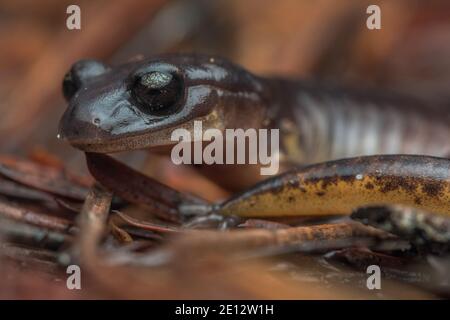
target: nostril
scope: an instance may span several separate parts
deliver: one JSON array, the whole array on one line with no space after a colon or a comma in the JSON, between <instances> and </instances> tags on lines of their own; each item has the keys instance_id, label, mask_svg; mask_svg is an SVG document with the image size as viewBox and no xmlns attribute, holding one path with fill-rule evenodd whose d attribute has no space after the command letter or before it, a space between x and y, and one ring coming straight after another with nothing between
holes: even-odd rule
<instances>
[{"instance_id":1,"label":"nostril","mask_svg":"<svg viewBox=\"0 0 450 320\"><path fill-rule=\"evenodd\" d=\"M83 143L87 141L91 144L93 140L97 141L110 138L108 132L102 129L99 124L104 121L99 117L95 117L90 119L90 121L81 120L76 118L68 117L63 117L60 127L59 133L61 138L67 140L71 143Z\"/></svg>"}]
</instances>

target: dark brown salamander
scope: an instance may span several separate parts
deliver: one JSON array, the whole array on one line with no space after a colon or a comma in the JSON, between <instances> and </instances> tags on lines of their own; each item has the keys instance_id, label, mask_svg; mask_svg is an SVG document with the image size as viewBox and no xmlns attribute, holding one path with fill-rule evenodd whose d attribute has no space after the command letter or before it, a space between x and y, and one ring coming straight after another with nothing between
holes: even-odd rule
<instances>
[{"instance_id":1,"label":"dark brown salamander","mask_svg":"<svg viewBox=\"0 0 450 320\"><path fill-rule=\"evenodd\" d=\"M369 94L320 87L303 82L259 77L224 59L201 55L166 55L111 68L97 61L86 60L75 63L64 81L64 93L70 104L60 123L60 134L74 146L87 152L106 153L146 148L159 149L175 144L170 138L173 129L184 128L192 132L194 120L203 120L203 129L215 128L222 131L227 128L280 128L280 158L284 169L292 170L261 183L216 207L219 213L247 216L299 215L308 214L349 214L355 207L377 204L403 204L446 215L450 215L450 160L443 158L450 154L450 113L448 109L429 106L409 98L374 97ZM261 180L260 172L247 167L222 165L221 169L241 171L232 180L243 182L255 171L255 177L250 182ZM310 165L300 168L295 164ZM313 163L331 161L320 164Z\"/></svg>"}]
</instances>

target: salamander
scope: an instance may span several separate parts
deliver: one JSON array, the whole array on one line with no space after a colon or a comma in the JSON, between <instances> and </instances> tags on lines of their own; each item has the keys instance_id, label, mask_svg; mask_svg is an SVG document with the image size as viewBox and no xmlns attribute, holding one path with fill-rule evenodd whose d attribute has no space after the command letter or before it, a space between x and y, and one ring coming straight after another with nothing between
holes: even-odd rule
<instances>
[{"instance_id":1,"label":"salamander","mask_svg":"<svg viewBox=\"0 0 450 320\"><path fill-rule=\"evenodd\" d=\"M393 94L382 94L328 86L306 81L258 76L223 58L196 54L168 54L112 67L95 60L81 60L73 65L63 80L63 91L69 105L61 120L59 135L75 147L89 153L109 153L147 148L159 152L167 152L174 143L171 139L172 130L183 128L192 132L194 120L201 120L204 129L214 128L223 131L228 128L276 128L280 130L280 159L283 172L262 182L260 172L246 166L216 165L204 172L216 173L215 182L221 179L238 182L241 189L254 185L215 207L216 212L244 216L311 215L348 214L356 207L375 204L403 204L446 215L450 215L450 160L446 159L450 152L450 109L424 103L418 100ZM222 173L233 170L235 175Z\"/></svg>"}]
</instances>

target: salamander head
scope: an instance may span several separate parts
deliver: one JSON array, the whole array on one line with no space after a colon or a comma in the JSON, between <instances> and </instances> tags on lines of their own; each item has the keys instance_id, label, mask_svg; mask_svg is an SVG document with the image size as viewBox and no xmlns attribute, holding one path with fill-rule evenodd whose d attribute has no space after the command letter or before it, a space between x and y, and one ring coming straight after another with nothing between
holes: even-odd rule
<instances>
[{"instance_id":1,"label":"salamander head","mask_svg":"<svg viewBox=\"0 0 450 320\"><path fill-rule=\"evenodd\" d=\"M154 59L130 63L112 68L93 60L83 60L75 63L64 78L63 91L69 105L60 122L60 137L67 139L73 146L86 151L97 152L114 152L173 144L170 138L172 130L179 128L193 129L193 120L202 120L204 129L215 128L222 130L227 127L255 127L262 116L260 109L263 89L259 80L244 70L223 59L199 55L166 55ZM245 125L243 119L248 120Z\"/></svg>"}]
</instances>

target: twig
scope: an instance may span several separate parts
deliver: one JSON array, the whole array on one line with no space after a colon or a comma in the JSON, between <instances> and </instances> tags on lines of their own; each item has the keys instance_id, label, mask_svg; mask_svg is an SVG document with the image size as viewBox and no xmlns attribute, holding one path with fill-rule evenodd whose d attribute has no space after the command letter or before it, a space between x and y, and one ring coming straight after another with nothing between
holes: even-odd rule
<instances>
[{"instance_id":1,"label":"twig","mask_svg":"<svg viewBox=\"0 0 450 320\"><path fill-rule=\"evenodd\" d=\"M55 200L52 196L45 192L28 187L13 181L8 180L0 177L0 194L11 197L20 198L22 199L35 201L54 202Z\"/></svg>"},{"instance_id":2,"label":"twig","mask_svg":"<svg viewBox=\"0 0 450 320\"><path fill-rule=\"evenodd\" d=\"M112 194L97 184L95 184L91 189L85 201L79 217L79 223L78 223L80 230L79 235L75 243L75 249L79 252L81 260L85 263L89 263L98 261L97 252L97 247L106 228L106 223L112 199Z\"/></svg>"},{"instance_id":3,"label":"twig","mask_svg":"<svg viewBox=\"0 0 450 320\"><path fill-rule=\"evenodd\" d=\"M61 233L40 228L24 224L9 221L5 219L1 219L0 224L0 234L4 235L7 240L14 242L37 245L51 249L57 249L62 246L62 245L72 240L71 236L67 235Z\"/></svg>"},{"instance_id":4,"label":"twig","mask_svg":"<svg viewBox=\"0 0 450 320\"><path fill-rule=\"evenodd\" d=\"M88 189L78 183L61 169L40 165L34 162L16 158L0 157L0 174L12 180L33 188L51 193L57 195L83 201L86 196Z\"/></svg>"},{"instance_id":5,"label":"twig","mask_svg":"<svg viewBox=\"0 0 450 320\"><path fill-rule=\"evenodd\" d=\"M119 211L113 210L116 214L130 225L143 229L155 232L163 233L172 232L179 232L181 231L173 227L161 225L159 224L142 221L140 221L129 216Z\"/></svg>"},{"instance_id":6,"label":"twig","mask_svg":"<svg viewBox=\"0 0 450 320\"><path fill-rule=\"evenodd\" d=\"M371 227L367 227L359 223L350 222L346 223L328 224L296 227L270 230L266 229L257 229L235 230L224 232L196 230L187 230L179 233L180 237L175 239L186 252L219 251L236 254L242 258L248 258L282 254L292 252L321 252L353 246L366 245L375 245L379 242L394 239L392 235ZM136 256L130 255L128 263L139 265L154 265L153 252L145 256ZM170 249L164 248L159 251L166 251Z\"/></svg>"},{"instance_id":7,"label":"twig","mask_svg":"<svg viewBox=\"0 0 450 320\"><path fill-rule=\"evenodd\" d=\"M111 230L112 235L122 244L132 243L133 242L133 238L131 237L129 233L124 230L116 225L111 219L109 222L109 226Z\"/></svg>"},{"instance_id":8,"label":"twig","mask_svg":"<svg viewBox=\"0 0 450 320\"><path fill-rule=\"evenodd\" d=\"M3 215L5 217L37 226L59 231L63 232L74 231L70 230L74 223L66 219L54 216L47 215L40 213L34 212L24 208L14 205L10 203L5 200L0 200L0 215Z\"/></svg>"},{"instance_id":9,"label":"twig","mask_svg":"<svg viewBox=\"0 0 450 320\"><path fill-rule=\"evenodd\" d=\"M393 238L389 234L371 227L367 227L359 223L348 223L324 224L320 225L306 226L270 230L264 229L242 230L231 231L222 233L209 231L201 231L193 232L190 241L196 243L200 246L205 245L213 247L215 243L221 247L253 248L265 246L281 246L301 244L305 242L324 241L330 241L330 243L337 240L351 240L355 238L372 238L381 240Z\"/></svg>"}]
</instances>

